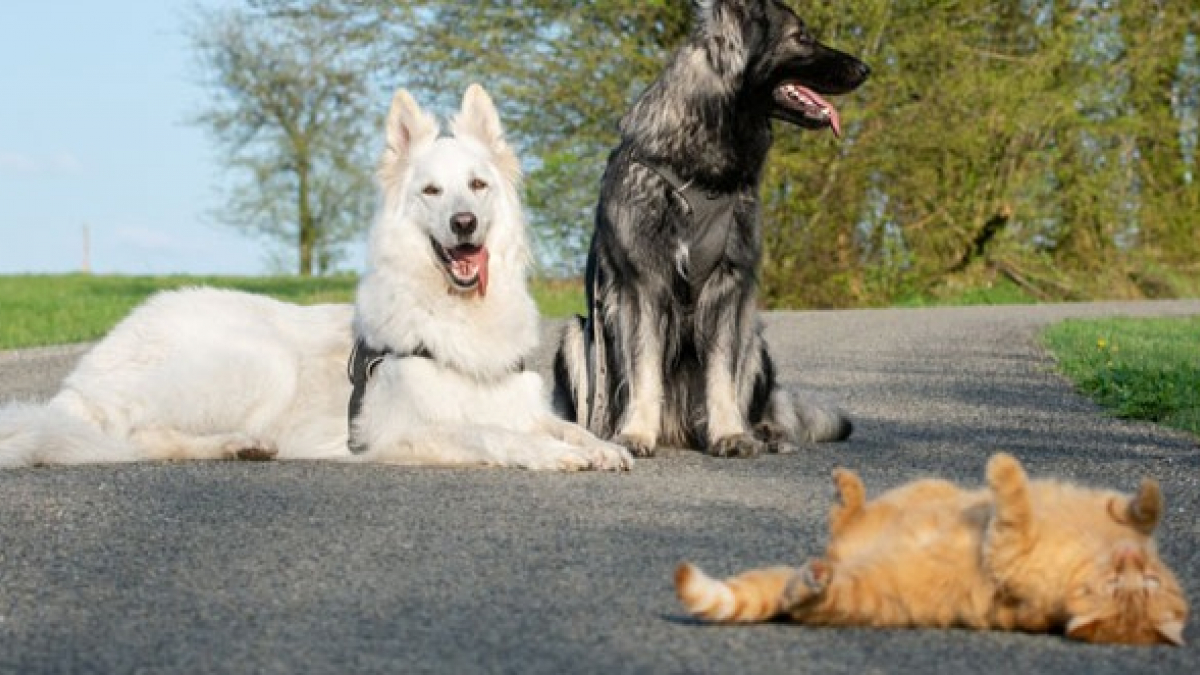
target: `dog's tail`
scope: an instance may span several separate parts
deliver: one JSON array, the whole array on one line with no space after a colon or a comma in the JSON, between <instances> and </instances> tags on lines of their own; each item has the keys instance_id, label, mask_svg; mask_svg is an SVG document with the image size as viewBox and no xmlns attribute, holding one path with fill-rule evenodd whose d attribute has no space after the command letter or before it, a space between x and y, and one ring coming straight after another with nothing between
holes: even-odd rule
<instances>
[{"instance_id":1,"label":"dog's tail","mask_svg":"<svg viewBox=\"0 0 1200 675\"><path fill-rule=\"evenodd\" d=\"M840 409L817 401L801 397L796 399L795 408L796 414L799 420L799 433L802 439L811 442L832 442L843 441L850 437L853 430L853 425L848 415Z\"/></svg>"},{"instance_id":2,"label":"dog's tail","mask_svg":"<svg viewBox=\"0 0 1200 675\"><path fill-rule=\"evenodd\" d=\"M57 400L46 404L26 403L10 403L0 407L0 468L55 464L76 464L138 461L144 459L132 445L107 435L92 422L71 412L69 408Z\"/></svg>"},{"instance_id":3,"label":"dog's tail","mask_svg":"<svg viewBox=\"0 0 1200 675\"><path fill-rule=\"evenodd\" d=\"M781 387L773 392L769 402L768 418L783 428L795 442L834 442L847 440L853 431L853 425L848 415L837 407L808 396L795 396Z\"/></svg>"}]
</instances>

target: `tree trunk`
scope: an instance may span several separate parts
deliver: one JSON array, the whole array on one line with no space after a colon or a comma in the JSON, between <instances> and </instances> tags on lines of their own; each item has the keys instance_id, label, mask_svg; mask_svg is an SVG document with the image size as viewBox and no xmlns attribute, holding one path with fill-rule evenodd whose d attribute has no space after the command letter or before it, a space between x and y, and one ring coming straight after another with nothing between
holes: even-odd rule
<instances>
[{"instance_id":1,"label":"tree trunk","mask_svg":"<svg viewBox=\"0 0 1200 675\"><path fill-rule=\"evenodd\" d=\"M298 190L298 237L299 266L298 273L301 277L311 277L313 273L314 250L317 238L317 227L310 202L309 176L310 168L307 160L300 160L297 168Z\"/></svg>"}]
</instances>

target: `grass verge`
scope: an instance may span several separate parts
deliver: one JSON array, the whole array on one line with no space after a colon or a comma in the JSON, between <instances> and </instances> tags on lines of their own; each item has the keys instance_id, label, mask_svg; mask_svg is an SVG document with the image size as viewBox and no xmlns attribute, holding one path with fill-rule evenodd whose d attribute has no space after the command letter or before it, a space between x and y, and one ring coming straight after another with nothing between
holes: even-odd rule
<instances>
[{"instance_id":1,"label":"grass verge","mask_svg":"<svg viewBox=\"0 0 1200 675\"><path fill-rule=\"evenodd\" d=\"M1069 320L1051 327L1043 334L1044 343L1054 354L1062 372L1070 378L1082 392L1120 417L1147 420L1200 435L1200 317L1173 319L1133 319Z\"/></svg>"},{"instance_id":2,"label":"grass verge","mask_svg":"<svg viewBox=\"0 0 1200 675\"><path fill-rule=\"evenodd\" d=\"M69 274L65 275L22 275L0 276L0 350L93 341L100 338L135 307L155 292L201 285L244 290L302 304L352 301L357 279L353 276L317 277L135 276ZM537 281L530 286L544 316L560 317L583 309L583 291L578 283Z\"/></svg>"},{"instance_id":3,"label":"grass verge","mask_svg":"<svg viewBox=\"0 0 1200 675\"><path fill-rule=\"evenodd\" d=\"M998 279L975 285L957 284L918 294L903 295L894 302L892 306L910 308L944 306L1035 304L1038 300L1010 281L1004 278Z\"/></svg>"}]
</instances>

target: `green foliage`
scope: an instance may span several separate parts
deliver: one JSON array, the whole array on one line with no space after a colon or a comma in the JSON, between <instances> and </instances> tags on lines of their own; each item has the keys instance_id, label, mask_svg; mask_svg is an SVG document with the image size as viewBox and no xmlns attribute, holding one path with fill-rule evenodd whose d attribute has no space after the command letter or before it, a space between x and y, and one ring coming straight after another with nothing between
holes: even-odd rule
<instances>
[{"instance_id":1,"label":"green foliage","mask_svg":"<svg viewBox=\"0 0 1200 675\"><path fill-rule=\"evenodd\" d=\"M1200 273L1200 167L1196 166L1200 115L1200 12L1189 2L972 0L944 3L849 0L837 3L807 3L799 10L822 41L865 58L874 75L857 93L838 98L846 133L842 140L780 124L762 190L766 256L761 274L764 303L772 307L878 306L905 298L954 296L963 285L1005 283L1034 300L1158 297L1194 293ZM624 111L662 70L669 53L690 31L692 3L684 1L594 0L567 3L557 0L450 2L443 0L249 0L265 17L304 17L321 25L330 43L352 45L371 55L364 79L385 84L375 94L381 111L397 83L414 89L428 106L452 111L467 82L480 81L495 95L528 173L527 202L546 272L567 276L578 273L586 252L600 177Z\"/></svg>"},{"instance_id":2,"label":"green foliage","mask_svg":"<svg viewBox=\"0 0 1200 675\"><path fill-rule=\"evenodd\" d=\"M1122 417L1148 420L1200 434L1200 317L1179 319L1144 319L1074 320L1053 326L1044 333L1044 341L1054 353L1061 369L1084 393Z\"/></svg>"},{"instance_id":3,"label":"green foliage","mask_svg":"<svg viewBox=\"0 0 1200 675\"><path fill-rule=\"evenodd\" d=\"M202 78L213 94L192 119L215 143L220 161L230 170L220 186L228 193L226 203L212 214L216 220L276 245L278 260L295 260L282 266L304 276L333 272L342 258L345 245L366 229L374 201L371 173L379 136L371 85L365 74L369 71L366 44L347 39L329 40L328 27L318 15L280 13L253 4L247 8L196 9L188 30Z\"/></svg>"},{"instance_id":4,"label":"green foliage","mask_svg":"<svg viewBox=\"0 0 1200 675\"><path fill-rule=\"evenodd\" d=\"M956 306L969 305L1000 305L1033 304L1038 300L1006 278L1001 277L988 281L974 279L966 280L962 283L950 283L938 288L936 292L897 296L891 305L902 307Z\"/></svg>"},{"instance_id":5,"label":"green foliage","mask_svg":"<svg viewBox=\"0 0 1200 675\"><path fill-rule=\"evenodd\" d=\"M807 9L827 39L860 54L876 68L870 82L840 105L852 124L843 143L782 132L764 195L770 262L763 275L770 304L826 306L886 304L906 295L945 294L944 287L1002 276L1036 300L1128 297L1187 292L1177 286L1145 288L1143 271L1170 258L1176 266L1200 258L1200 241L1193 227L1185 236L1172 219L1194 220L1186 203L1200 195L1200 185L1178 180L1188 159L1176 148L1159 153L1163 141L1182 128L1178 116L1195 120L1197 107L1174 109L1162 86L1156 86L1157 97L1142 99L1135 68L1172 72L1184 57L1185 33L1196 30L1199 14L1172 3L1073 3L972 1L936 4L862 1ZM1170 238L1172 251L1150 244L1159 237ZM1157 167L1144 152L1155 148Z\"/></svg>"},{"instance_id":6,"label":"green foliage","mask_svg":"<svg viewBox=\"0 0 1200 675\"><path fill-rule=\"evenodd\" d=\"M307 278L292 276L267 277L183 276L111 276L73 274L0 276L0 350L98 340L142 301L158 291L199 286L209 286L242 290L271 296L285 301L307 304L352 302L357 280L353 275L338 275ZM582 287L576 282L534 280L529 286L544 316L555 318L581 312L584 305Z\"/></svg>"}]
</instances>

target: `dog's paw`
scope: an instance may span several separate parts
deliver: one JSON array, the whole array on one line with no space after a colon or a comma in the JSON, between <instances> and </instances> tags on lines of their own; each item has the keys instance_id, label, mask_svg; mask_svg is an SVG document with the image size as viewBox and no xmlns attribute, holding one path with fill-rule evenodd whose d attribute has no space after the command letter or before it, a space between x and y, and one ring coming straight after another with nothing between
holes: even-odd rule
<instances>
[{"instance_id":1,"label":"dog's paw","mask_svg":"<svg viewBox=\"0 0 1200 675\"><path fill-rule=\"evenodd\" d=\"M625 448L633 457L640 458L649 458L654 456L655 452L655 446L654 439L638 435L626 434L622 434L613 439L615 443Z\"/></svg>"},{"instance_id":2,"label":"dog's paw","mask_svg":"<svg viewBox=\"0 0 1200 675\"><path fill-rule=\"evenodd\" d=\"M241 461L272 461L278 456L278 449L272 445L253 438L249 436L240 436L231 439L224 444L223 451L226 456Z\"/></svg>"},{"instance_id":3,"label":"dog's paw","mask_svg":"<svg viewBox=\"0 0 1200 675\"><path fill-rule=\"evenodd\" d=\"M770 454L795 454L799 452L799 446L795 444L785 441L772 441L766 443L767 452Z\"/></svg>"},{"instance_id":4,"label":"dog's paw","mask_svg":"<svg viewBox=\"0 0 1200 675\"><path fill-rule=\"evenodd\" d=\"M766 452L772 454L792 454L799 451L799 446L792 442L788 435L781 427L767 422L763 422L757 425L754 430L755 436L765 444Z\"/></svg>"},{"instance_id":5,"label":"dog's paw","mask_svg":"<svg viewBox=\"0 0 1200 675\"><path fill-rule=\"evenodd\" d=\"M595 468L593 460L589 453L581 449L557 443L546 447L531 447L528 452L508 457L502 464L513 466L535 471L561 471L568 472L589 470Z\"/></svg>"},{"instance_id":6,"label":"dog's paw","mask_svg":"<svg viewBox=\"0 0 1200 675\"><path fill-rule=\"evenodd\" d=\"M767 450L767 444L761 441L751 434L743 433L724 437L711 444L708 449L708 454L715 457L730 458L747 458L757 456Z\"/></svg>"},{"instance_id":7,"label":"dog's paw","mask_svg":"<svg viewBox=\"0 0 1200 675\"><path fill-rule=\"evenodd\" d=\"M278 450L273 448L261 447L254 447L250 448L242 448L235 453L236 459L242 461L257 461L261 462L274 460L278 454Z\"/></svg>"},{"instance_id":8,"label":"dog's paw","mask_svg":"<svg viewBox=\"0 0 1200 675\"><path fill-rule=\"evenodd\" d=\"M592 462L591 469L606 471L627 471L633 468L634 459L631 453L622 446L610 443L601 442L597 445L593 445L585 449Z\"/></svg>"}]
</instances>

